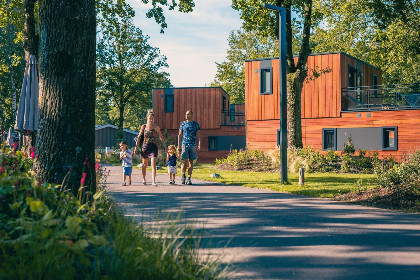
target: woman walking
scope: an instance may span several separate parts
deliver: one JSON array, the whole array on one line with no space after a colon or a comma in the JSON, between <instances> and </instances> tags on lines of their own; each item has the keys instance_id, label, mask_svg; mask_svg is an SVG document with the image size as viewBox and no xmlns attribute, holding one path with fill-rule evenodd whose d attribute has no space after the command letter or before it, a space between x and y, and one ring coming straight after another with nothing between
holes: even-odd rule
<instances>
[{"instance_id":1,"label":"woman walking","mask_svg":"<svg viewBox=\"0 0 420 280\"><path fill-rule=\"evenodd\" d=\"M141 138L141 135L144 135L144 140L141 149L142 163L142 168L143 184L146 185L146 169L148 165L148 159L151 158L152 176L152 186L157 186L156 181L156 162L158 155L158 137L162 142L166 154L167 148L165 142L160 130L159 126L156 125L154 121L154 115L153 111L149 110L147 116L147 124L143 124L136 142L136 146L134 150L134 156L137 152L137 147Z\"/></svg>"}]
</instances>

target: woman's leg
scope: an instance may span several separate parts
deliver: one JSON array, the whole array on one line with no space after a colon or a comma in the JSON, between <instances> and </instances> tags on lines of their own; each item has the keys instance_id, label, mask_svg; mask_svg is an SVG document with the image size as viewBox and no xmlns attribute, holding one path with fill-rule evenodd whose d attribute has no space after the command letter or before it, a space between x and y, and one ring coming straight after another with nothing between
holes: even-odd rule
<instances>
[{"instance_id":1,"label":"woman's leg","mask_svg":"<svg viewBox=\"0 0 420 280\"><path fill-rule=\"evenodd\" d=\"M156 185L156 159L157 159L156 157L152 157L151 159L152 175L152 184L155 185Z\"/></svg>"},{"instance_id":2,"label":"woman's leg","mask_svg":"<svg viewBox=\"0 0 420 280\"><path fill-rule=\"evenodd\" d=\"M148 163L148 158L143 158L142 171L143 180L143 184L147 183L146 182L146 171Z\"/></svg>"}]
</instances>

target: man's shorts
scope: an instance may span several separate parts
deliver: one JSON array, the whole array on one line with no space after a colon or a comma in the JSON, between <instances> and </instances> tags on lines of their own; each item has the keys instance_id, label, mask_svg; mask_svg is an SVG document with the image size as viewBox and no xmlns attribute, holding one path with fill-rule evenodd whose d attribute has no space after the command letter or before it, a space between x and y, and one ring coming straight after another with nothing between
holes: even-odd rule
<instances>
[{"instance_id":1,"label":"man's shorts","mask_svg":"<svg viewBox=\"0 0 420 280\"><path fill-rule=\"evenodd\" d=\"M187 146L187 147L183 145L182 148L182 152L181 156L182 160L188 159L192 160L196 160L197 158L197 146Z\"/></svg>"},{"instance_id":2,"label":"man's shorts","mask_svg":"<svg viewBox=\"0 0 420 280\"><path fill-rule=\"evenodd\" d=\"M123 170L123 174L129 176L131 175L132 171L132 167L125 167L124 165Z\"/></svg>"},{"instance_id":3,"label":"man's shorts","mask_svg":"<svg viewBox=\"0 0 420 280\"><path fill-rule=\"evenodd\" d=\"M175 166L168 166L168 173L177 174L177 167Z\"/></svg>"}]
</instances>

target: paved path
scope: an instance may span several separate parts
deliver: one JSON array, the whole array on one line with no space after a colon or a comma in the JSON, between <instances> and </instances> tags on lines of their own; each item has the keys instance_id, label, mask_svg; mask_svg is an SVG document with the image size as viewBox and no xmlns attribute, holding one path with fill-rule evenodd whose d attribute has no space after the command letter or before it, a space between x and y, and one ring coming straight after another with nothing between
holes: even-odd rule
<instances>
[{"instance_id":1,"label":"paved path","mask_svg":"<svg viewBox=\"0 0 420 280\"><path fill-rule=\"evenodd\" d=\"M223 254L224 261L233 263L235 270L233 278L238 279L404 279L420 279L420 214L408 214L347 204L324 199L309 198L265 190L234 186L226 186L209 182L193 180L194 186L176 185L167 185L168 179L167 174L160 174L157 179L158 187L140 185L140 170L134 169L133 186L121 186L122 167L107 167L110 171L107 184L108 192L126 210L126 215L139 220L153 218L159 208L161 212L177 214L182 208L184 221L202 227L205 233L204 242L212 254Z\"/></svg>"}]
</instances>

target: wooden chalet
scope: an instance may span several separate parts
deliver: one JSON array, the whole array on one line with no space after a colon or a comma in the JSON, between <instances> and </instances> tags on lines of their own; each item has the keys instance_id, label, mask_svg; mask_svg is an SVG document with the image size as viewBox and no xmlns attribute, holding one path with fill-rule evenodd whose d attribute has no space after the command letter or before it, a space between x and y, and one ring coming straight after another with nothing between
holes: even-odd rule
<instances>
[{"instance_id":1,"label":"wooden chalet","mask_svg":"<svg viewBox=\"0 0 420 280\"><path fill-rule=\"evenodd\" d=\"M194 114L193 119L199 123L201 131L201 149L198 153L198 160L201 162L209 162L213 161L217 158L226 157L231 149L240 149L245 148L246 137L245 136L245 104L231 104L229 95L220 87L195 87L193 88L165 88L153 89L153 108L155 115L155 120L163 132L166 130L173 143L177 144L177 139L181 122L185 120L185 114L187 110L192 110Z\"/></svg>"},{"instance_id":2,"label":"wooden chalet","mask_svg":"<svg viewBox=\"0 0 420 280\"><path fill-rule=\"evenodd\" d=\"M378 151L380 156L393 156L400 160L405 154L420 149L420 90L414 86L404 85L381 86L381 69L341 52L313 54L307 60L308 69L328 70L316 79L309 79L304 84L301 98L302 136L304 146L311 146L316 149L325 150L342 150L345 143L351 137L356 149L364 149L368 151ZM279 114L279 62L278 58L245 61L245 74L246 88L245 92L247 149L273 150L278 142L278 131L280 127Z\"/></svg>"},{"instance_id":3,"label":"wooden chalet","mask_svg":"<svg viewBox=\"0 0 420 280\"><path fill-rule=\"evenodd\" d=\"M118 127L110 124L104 125L95 125L95 148L118 147L119 149L118 145L121 139L117 139ZM127 129L123 129L123 140L128 144L126 145L130 148L135 146L134 136L135 138L138 134L138 132Z\"/></svg>"}]
</instances>

